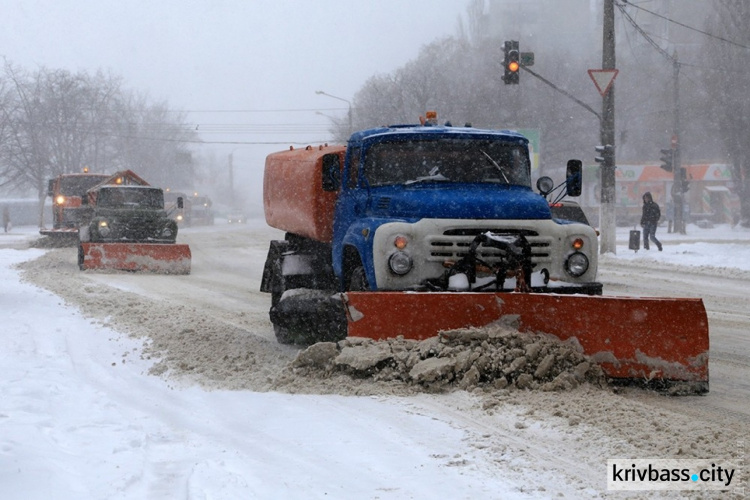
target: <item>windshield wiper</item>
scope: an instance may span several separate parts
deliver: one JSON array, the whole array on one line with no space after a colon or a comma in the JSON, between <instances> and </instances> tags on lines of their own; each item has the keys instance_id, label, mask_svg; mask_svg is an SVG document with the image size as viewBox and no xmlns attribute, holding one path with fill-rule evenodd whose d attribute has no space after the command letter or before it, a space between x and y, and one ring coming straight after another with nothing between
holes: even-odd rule
<instances>
[{"instance_id":1,"label":"windshield wiper","mask_svg":"<svg viewBox=\"0 0 750 500\"><path fill-rule=\"evenodd\" d=\"M404 182L405 186L406 185L423 182L432 181L448 181L450 180L441 174L436 174L438 175L434 175L419 177L414 180L409 180Z\"/></svg>"},{"instance_id":2,"label":"windshield wiper","mask_svg":"<svg viewBox=\"0 0 750 500\"><path fill-rule=\"evenodd\" d=\"M503 169L490 155L483 150L480 150L481 153L485 155L486 158L490 160L490 161L497 169L500 172L504 179L507 184L511 184Z\"/></svg>"},{"instance_id":3,"label":"windshield wiper","mask_svg":"<svg viewBox=\"0 0 750 500\"><path fill-rule=\"evenodd\" d=\"M435 166L430 171L428 176L417 177L415 180L409 180L404 182L405 185L421 182L432 181L448 181L450 180L439 172L439 167Z\"/></svg>"}]
</instances>

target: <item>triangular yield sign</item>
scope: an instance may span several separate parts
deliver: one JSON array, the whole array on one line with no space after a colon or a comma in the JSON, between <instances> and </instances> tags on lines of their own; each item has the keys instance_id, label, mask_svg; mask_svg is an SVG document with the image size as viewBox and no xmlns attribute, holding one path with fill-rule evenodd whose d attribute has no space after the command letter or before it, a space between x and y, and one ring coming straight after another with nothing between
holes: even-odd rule
<instances>
[{"instance_id":1,"label":"triangular yield sign","mask_svg":"<svg viewBox=\"0 0 750 500\"><path fill-rule=\"evenodd\" d=\"M616 69L589 69L588 72L597 89L602 97L605 96L612 84L619 71Z\"/></svg>"}]
</instances>

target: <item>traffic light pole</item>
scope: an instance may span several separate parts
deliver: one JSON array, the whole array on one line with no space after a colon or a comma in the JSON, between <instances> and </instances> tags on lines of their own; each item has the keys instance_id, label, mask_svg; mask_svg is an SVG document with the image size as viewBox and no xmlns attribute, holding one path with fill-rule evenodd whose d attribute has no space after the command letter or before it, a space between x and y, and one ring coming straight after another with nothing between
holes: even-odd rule
<instances>
[{"instance_id":1,"label":"traffic light pole","mask_svg":"<svg viewBox=\"0 0 750 500\"><path fill-rule=\"evenodd\" d=\"M597 119L601 121L602 118L600 114L590 106L584 102L577 98L572 94L559 87L539 74L533 71L526 66L521 64L521 69L530 74L556 91L564 95L597 117Z\"/></svg>"},{"instance_id":2,"label":"traffic light pole","mask_svg":"<svg viewBox=\"0 0 750 500\"><path fill-rule=\"evenodd\" d=\"M616 253L616 216L615 212L616 202L615 175L615 87L614 81L603 97L600 133L600 144L610 146L611 154L605 154L602 158L600 177L601 182L600 227L600 254ZM614 0L604 0L602 69L615 70L615 57Z\"/></svg>"}]
</instances>

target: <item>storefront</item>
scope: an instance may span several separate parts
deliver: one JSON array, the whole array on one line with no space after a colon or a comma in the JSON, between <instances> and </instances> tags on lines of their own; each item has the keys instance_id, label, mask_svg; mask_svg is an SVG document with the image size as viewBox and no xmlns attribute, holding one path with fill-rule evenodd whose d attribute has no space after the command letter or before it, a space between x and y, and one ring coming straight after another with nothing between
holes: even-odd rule
<instances>
[{"instance_id":1,"label":"storefront","mask_svg":"<svg viewBox=\"0 0 750 500\"><path fill-rule=\"evenodd\" d=\"M733 223L739 213L739 199L734 192L730 165L715 163L699 164L685 165L689 188L685 195L684 214L688 222L707 220L713 223ZM643 193L651 192L654 199L662 208L663 220L667 220L674 213L671 209L671 194L674 181L673 173L668 172L656 165L618 165L616 172L616 205L618 225L636 225L640 219ZM584 189L580 202L587 214L598 214L600 195L599 166L589 166L584 169Z\"/></svg>"}]
</instances>

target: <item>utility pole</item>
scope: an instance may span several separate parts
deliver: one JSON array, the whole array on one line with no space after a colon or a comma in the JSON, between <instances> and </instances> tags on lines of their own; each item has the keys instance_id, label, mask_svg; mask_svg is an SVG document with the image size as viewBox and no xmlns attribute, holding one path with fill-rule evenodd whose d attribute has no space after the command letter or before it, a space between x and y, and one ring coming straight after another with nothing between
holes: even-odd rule
<instances>
[{"instance_id":1,"label":"utility pole","mask_svg":"<svg viewBox=\"0 0 750 500\"><path fill-rule=\"evenodd\" d=\"M673 178L672 195L674 211L674 231L686 235L684 215L684 199L683 182L680 153L680 116L679 93L679 73L680 67L676 50L672 58L673 62L673 136L672 140L673 156Z\"/></svg>"},{"instance_id":2,"label":"utility pole","mask_svg":"<svg viewBox=\"0 0 750 500\"><path fill-rule=\"evenodd\" d=\"M608 91L603 97L602 114L601 112L600 144L610 146L611 153L603 156L600 175L601 182L600 229L601 233L600 244L600 254L616 253L616 216L615 212L616 200L615 177L615 90L613 81ZM604 0L602 70L616 70L615 46L614 0Z\"/></svg>"},{"instance_id":3,"label":"utility pole","mask_svg":"<svg viewBox=\"0 0 750 500\"><path fill-rule=\"evenodd\" d=\"M235 209L234 202L234 183L233 160L233 150L228 157L228 169L229 191L229 196L230 204L231 208Z\"/></svg>"}]
</instances>

